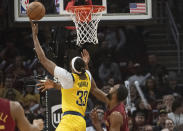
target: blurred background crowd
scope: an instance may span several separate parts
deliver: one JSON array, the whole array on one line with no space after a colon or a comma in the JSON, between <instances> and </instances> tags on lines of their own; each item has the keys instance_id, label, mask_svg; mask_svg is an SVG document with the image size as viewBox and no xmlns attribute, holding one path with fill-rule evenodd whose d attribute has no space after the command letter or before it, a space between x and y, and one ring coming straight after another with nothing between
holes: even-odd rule
<instances>
[{"instance_id":1,"label":"blurred background crowd","mask_svg":"<svg viewBox=\"0 0 183 131\"><path fill-rule=\"evenodd\" d=\"M178 79L177 72L166 69L166 65L159 64L158 57L154 54L148 54L145 44L144 38L148 36L148 31L143 26L129 25L105 27L103 26L99 27L98 32L99 44L95 46L90 44L85 44L81 49L75 45L76 39L76 30L69 30L64 27L48 26L40 23L39 38L40 42L48 57L54 61L60 66L69 70L69 61L75 56L80 54L81 50L85 48L89 51L91 59L89 66L98 87L107 93L115 84L124 84L124 81L128 80L130 84L131 107L127 109L129 120L128 119L130 131L183 131L183 88L181 83L178 83ZM10 100L14 100L19 101L25 110L25 113L31 122L35 118L43 118L45 121L45 93L40 93L35 85L39 80L50 76L41 65L38 60L33 49L33 44L30 26L20 27L8 27L9 19L6 15L7 15L8 8L6 0L0 0L0 24L5 26L0 26L0 97L6 98ZM104 125L103 116L106 107L92 96L90 96L88 101L87 118L87 122L88 130L93 130L91 121L88 114L96 105L98 108L101 124ZM148 105L145 104L136 88L135 81L139 82L140 86Z\"/></svg>"}]
</instances>

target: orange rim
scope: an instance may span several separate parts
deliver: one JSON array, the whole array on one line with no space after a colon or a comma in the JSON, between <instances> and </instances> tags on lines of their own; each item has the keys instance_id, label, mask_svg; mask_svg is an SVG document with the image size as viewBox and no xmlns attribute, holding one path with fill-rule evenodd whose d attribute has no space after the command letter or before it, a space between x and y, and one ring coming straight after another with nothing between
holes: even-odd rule
<instances>
[{"instance_id":1,"label":"orange rim","mask_svg":"<svg viewBox=\"0 0 183 131\"><path fill-rule=\"evenodd\" d=\"M73 13L82 11L86 10L84 11L90 11L93 7L92 13L94 13L101 12L105 10L105 6L93 5L83 5L81 6L72 6L67 9L68 12L72 12ZM99 9L100 7L100 11Z\"/></svg>"}]
</instances>

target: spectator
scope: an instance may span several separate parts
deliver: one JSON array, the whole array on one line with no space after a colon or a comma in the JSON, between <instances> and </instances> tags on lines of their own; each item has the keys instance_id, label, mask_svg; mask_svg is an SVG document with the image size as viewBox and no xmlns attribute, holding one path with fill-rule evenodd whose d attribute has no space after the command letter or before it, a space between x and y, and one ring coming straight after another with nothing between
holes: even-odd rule
<instances>
[{"instance_id":1,"label":"spectator","mask_svg":"<svg viewBox=\"0 0 183 131\"><path fill-rule=\"evenodd\" d=\"M121 75L119 67L117 63L113 62L111 62L111 57L109 54L105 60L104 58L104 62L99 66L99 70L98 71L100 80L104 83L108 83L107 82L110 78L114 78L115 82L116 83L120 82L122 78L121 79Z\"/></svg>"},{"instance_id":2,"label":"spectator","mask_svg":"<svg viewBox=\"0 0 183 131\"><path fill-rule=\"evenodd\" d=\"M111 50L112 54L113 53L120 50L125 44L126 42L126 37L124 32L122 28L116 27L108 27L106 30L105 38L105 42L106 40L108 44L108 49Z\"/></svg>"},{"instance_id":3,"label":"spectator","mask_svg":"<svg viewBox=\"0 0 183 131\"><path fill-rule=\"evenodd\" d=\"M35 94L34 89L35 88L34 85L29 85L31 86L27 86L26 89L26 93L24 97L24 105L27 106L31 107L32 106L35 104L39 104L40 102L40 95L39 94Z\"/></svg>"},{"instance_id":4,"label":"spectator","mask_svg":"<svg viewBox=\"0 0 183 131\"><path fill-rule=\"evenodd\" d=\"M6 93L5 96L5 98L12 101L16 101L16 95L15 91L11 88L9 88Z\"/></svg>"},{"instance_id":5,"label":"spectator","mask_svg":"<svg viewBox=\"0 0 183 131\"><path fill-rule=\"evenodd\" d=\"M160 109L158 113L158 116L156 125L153 130L154 131L160 131L165 128L165 121L168 117L167 112L165 109Z\"/></svg>"},{"instance_id":6,"label":"spectator","mask_svg":"<svg viewBox=\"0 0 183 131\"><path fill-rule=\"evenodd\" d=\"M26 68L25 70L23 63L23 59L22 56L16 56L15 61L11 68L7 69L7 73L11 73L13 76L13 80L12 85L13 83L13 88L14 88L20 92L24 91L23 90L24 81L21 80L23 76L24 78L27 74Z\"/></svg>"},{"instance_id":7,"label":"spectator","mask_svg":"<svg viewBox=\"0 0 183 131\"><path fill-rule=\"evenodd\" d=\"M131 112L135 111L137 107L138 103L139 100L140 102L140 98L136 89L135 85L130 85L130 89L131 103L132 107L131 108Z\"/></svg>"},{"instance_id":8,"label":"spectator","mask_svg":"<svg viewBox=\"0 0 183 131\"><path fill-rule=\"evenodd\" d=\"M148 80L147 78L144 89L144 94L148 101L149 102L152 104L154 104L155 103L158 96L159 96L157 90L156 85L156 81L154 79L150 78Z\"/></svg>"},{"instance_id":9,"label":"spectator","mask_svg":"<svg viewBox=\"0 0 183 131\"><path fill-rule=\"evenodd\" d=\"M144 124L145 126L146 118L145 113L142 111L138 110L136 111L135 111L133 116L134 118L134 124L133 131L142 131L143 129Z\"/></svg>"},{"instance_id":10,"label":"spectator","mask_svg":"<svg viewBox=\"0 0 183 131\"><path fill-rule=\"evenodd\" d=\"M167 112L171 112L172 110L172 106L174 99L175 99L173 95L166 95L164 96L163 97L163 104L165 107Z\"/></svg>"},{"instance_id":11,"label":"spectator","mask_svg":"<svg viewBox=\"0 0 183 131\"><path fill-rule=\"evenodd\" d=\"M174 131L175 124L174 123L172 119L168 118L165 120L165 129L168 129L168 131Z\"/></svg>"},{"instance_id":12,"label":"spectator","mask_svg":"<svg viewBox=\"0 0 183 131\"><path fill-rule=\"evenodd\" d=\"M133 131L133 121L132 117L128 117L128 123L129 131Z\"/></svg>"},{"instance_id":13,"label":"spectator","mask_svg":"<svg viewBox=\"0 0 183 131\"><path fill-rule=\"evenodd\" d=\"M8 74L7 74L5 79L3 83L1 84L0 93L0 97L4 97L5 93L8 88L12 88L13 83L13 79L10 75L9 77Z\"/></svg>"},{"instance_id":14,"label":"spectator","mask_svg":"<svg viewBox=\"0 0 183 131\"><path fill-rule=\"evenodd\" d=\"M6 69L4 68L6 68L11 64L12 64L14 60L18 53L18 52L17 48L16 48L14 43L12 42L6 42L6 47L1 51L0 56L3 60L1 63L1 69L4 70Z\"/></svg>"},{"instance_id":15,"label":"spectator","mask_svg":"<svg viewBox=\"0 0 183 131\"><path fill-rule=\"evenodd\" d=\"M134 66L134 62L132 60L128 60L127 62L127 66L125 70L124 69L125 78L124 76L125 80L129 78L130 77L135 74L136 71Z\"/></svg>"},{"instance_id":16,"label":"spectator","mask_svg":"<svg viewBox=\"0 0 183 131\"><path fill-rule=\"evenodd\" d=\"M22 56L16 56L14 66L13 65L12 69L13 67L12 72L14 76L14 79L18 79L24 77L26 75L26 71L23 64L23 60Z\"/></svg>"},{"instance_id":17,"label":"spectator","mask_svg":"<svg viewBox=\"0 0 183 131\"><path fill-rule=\"evenodd\" d=\"M104 120L104 110L99 108L98 107L97 112L99 123L101 123L101 124L103 131L106 131L105 121ZM96 131L94 127L92 126L88 127L87 126L86 131Z\"/></svg>"},{"instance_id":18,"label":"spectator","mask_svg":"<svg viewBox=\"0 0 183 131\"><path fill-rule=\"evenodd\" d=\"M166 89L167 91L166 90L167 94L171 94L175 96L179 96L182 95L183 97L183 88L182 87L177 85L177 77L175 76L169 76L168 79L168 85Z\"/></svg>"},{"instance_id":19,"label":"spectator","mask_svg":"<svg viewBox=\"0 0 183 131\"><path fill-rule=\"evenodd\" d=\"M128 78L128 82L129 80L130 84L134 84L135 81L137 81L141 84L139 85L144 85L145 84L144 81L145 78L142 73L141 65L139 63L135 63L137 64L134 64L135 72L136 73L132 76Z\"/></svg>"},{"instance_id":20,"label":"spectator","mask_svg":"<svg viewBox=\"0 0 183 131\"><path fill-rule=\"evenodd\" d=\"M179 125L183 124L183 99L181 96L179 99L179 97L175 99L172 105L172 112L168 114L168 118L172 119L176 127L177 126L181 126Z\"/></svg>"},{"instance_id":21,"label":"spectator","mask_svg":"<svg viewBox=\"0 0 183 131\"><path fill-rule=\"evenodd\" d=\"M144 127L144 131L153 131L153 129L152 125L145 125Z\"/></svg>"},{"instance_id":22,"label":"spectator","mask_svg":"<svg viewBox=\"0 0 183 131\"><path fill-rule=\"evenodd\" d=\"M3 83L4 79L3 81L4 77L3 71L0 70L0 89L3 85Z\"/></svg>"},{"instance_id":23,"label":"spectator","mask_svg":"<svg viewBox=\"0 0 183 131\"><path fill-rule=\"evenodd\" d=\"M165 79L168 73L167 74L167 70L166 67L158 63L158 61L156 55L149 55L148 58L148 66L146 67L146 71L156 78L158 83L158 85L166 84L165 83Z\"/></svg>"}]
</instances>

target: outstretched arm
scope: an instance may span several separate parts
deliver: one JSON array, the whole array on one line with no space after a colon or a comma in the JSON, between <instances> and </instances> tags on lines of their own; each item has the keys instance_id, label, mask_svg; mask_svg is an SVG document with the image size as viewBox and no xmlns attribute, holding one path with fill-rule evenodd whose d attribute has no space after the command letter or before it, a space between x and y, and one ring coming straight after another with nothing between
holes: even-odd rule
<instances>
[{"instance_id":1,"label":"outstretched arm","mask_svg":"<svg viewBox=\"0 0 183 131\"><path fill-rule=\"evenodd\" d=\"M109 99L107 98L107 94L105 93L97 87L97 86L94 79L92 77L91 88L91 93L99 100L103 102L108 105L109 103Z\"/></svg>"},{"instance_id":2,"label":"outstretched arm","mask_svg":"<svg viewBox=\"0 0 183 131\"><path fill-rule=\"evenodd\" d=\"M91 84L91 93L99 100L105 103L106 104L110 103L109 102L108 97L107 99L107 94L106 94L101 90L98 88L96 84L94 79L92 77ZM82 58L84 61L86 65L86 70L90 70L89 69L88 65L90 60L90 56L87 50L85 48L81 53Z\"/></svg>"},{"instance_id":3,"label":"outstretched arm","mask_svg":"<svg viewBox=\"0 0 183 131\"><path fill-rule=\"evenodd\" d=\"M34 24L31 19L30 21L32 29L32 33L35 49L35 50L37 54L38 58L40 62L46 69L50 74L54 76L54 71L56 64L50 60L46 57L44 52L40 45L37 35L38 33L38 24Z\"/></svg>"}]
</instances>

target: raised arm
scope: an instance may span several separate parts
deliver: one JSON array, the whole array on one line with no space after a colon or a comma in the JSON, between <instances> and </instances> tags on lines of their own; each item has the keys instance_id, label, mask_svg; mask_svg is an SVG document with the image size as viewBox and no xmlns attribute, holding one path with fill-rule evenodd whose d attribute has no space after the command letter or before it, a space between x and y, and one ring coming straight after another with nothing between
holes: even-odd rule
<instances>
[{"instance_id":1,"label":"raised arm","mask_svg":"<svg viewBox=\"0 0 183 131\"><path fill-rule=\"evenodd\" d=\"M33 39L35 50L37 54L38 58L40 62L46 69L50 74L54 76L54 71L56 64L50 60L46 57L44 52L41 46L40 45L37 35L38 33L38 24L34 24L31 19L30 21L32 29L32 33Z\"/></svg>"},{"instance_id":2,"label":"raised arm","mask_svg":"<svg viewBox=\"0 0 183 131\"><path fill-rule=\"evenodd\" d=\"M94 79L92 77L91 88L91 92L96 98L102 102L103 102L108 105L109 103L109 99L107 98L107 94L105 93L97 87L97 86Z\"/></svg>"},{"instance_id":3,"label":"raised arm","mask_svg":"<svg viewBox=\"0 0 183 131\"><path fill-rule=\"evenodd\" d=\"M106 104L110 103L109 102L108 97L107 99L107 94L106 94L101 90L98 88L96 84L94 79L92 77L91 84L91 93L99 100L105 103ZM85 62L86 66L86 70L90 70L89 69L88 65L90 60L90 56L87 50L85 48L81 53L82 58Z\"/></svg>"}]
</instances>

